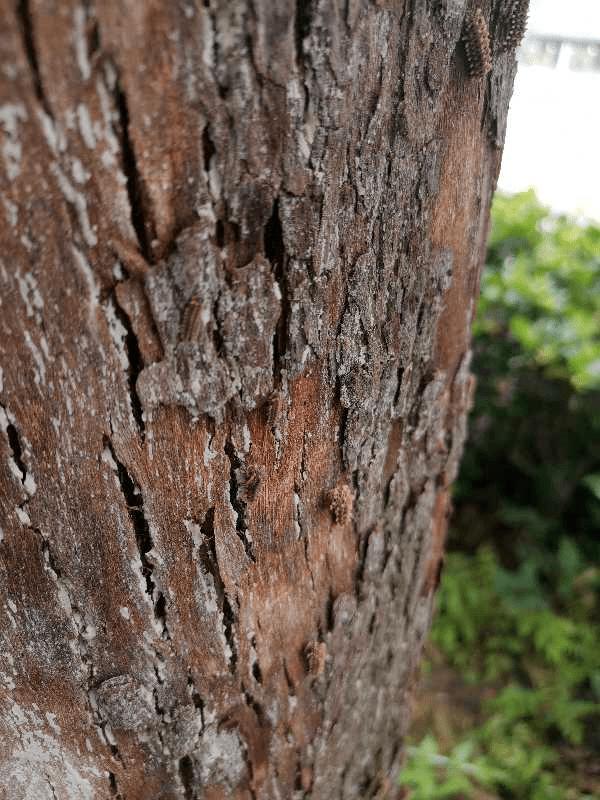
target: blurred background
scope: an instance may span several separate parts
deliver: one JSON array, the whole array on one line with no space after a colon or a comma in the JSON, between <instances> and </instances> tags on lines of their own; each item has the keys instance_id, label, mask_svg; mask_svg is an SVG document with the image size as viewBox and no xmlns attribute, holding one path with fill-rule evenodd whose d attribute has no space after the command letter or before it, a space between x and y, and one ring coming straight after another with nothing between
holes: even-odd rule
<instances>
[{"instance_id":1,"label":"blurred background","mask_svg":"<svg viewBox=\"0 0 600 800\"><path fill-rule=\"evenodd\" d=\"M474 363L477 391L461 473L453 491L454 510L436 614L423 667L406 764L400 779L410 800L439 798L485 800L600 800L600 157L600 1L590 0L531 0L528 33L522 44L498 192L492 209L492 231L474 335Z\"/></svg>"}]
</instances>

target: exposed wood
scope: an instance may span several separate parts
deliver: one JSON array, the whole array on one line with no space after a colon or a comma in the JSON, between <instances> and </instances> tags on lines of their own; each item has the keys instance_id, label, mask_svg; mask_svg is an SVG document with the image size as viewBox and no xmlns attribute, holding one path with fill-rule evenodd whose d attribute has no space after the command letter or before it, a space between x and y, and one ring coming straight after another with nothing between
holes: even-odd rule
<instances>
[{"instance_id":1,"label":"exposed wood","mask_svg":"<svg viewBox=\"0 0 600 800\"><path fill-rule=\"evenodd\" d=\"M492 37L520 26L526 3L509 3L511 18L502 22L503 2L482 1L480 15L491 23L493 64L490 74L471 77L461 36L472 2L219 0L169 2L128 0L24 0L0 4L0 237L0 798L240 799L394 797L416 668L430 621L449 508L448 489L458 470L472 388L469 341L515 66L514 51Z\"/></svg>"}]
</instances>

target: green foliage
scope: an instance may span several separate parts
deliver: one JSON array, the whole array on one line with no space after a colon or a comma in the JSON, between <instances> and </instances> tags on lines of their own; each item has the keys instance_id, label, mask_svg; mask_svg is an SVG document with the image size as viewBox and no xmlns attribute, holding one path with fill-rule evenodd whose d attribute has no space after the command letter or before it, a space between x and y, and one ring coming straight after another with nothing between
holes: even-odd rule
<instances>
[{"instance_id":1,"label":"green foliage","mask_svg":"<svg viewBox=\"0 0 600 800\"><path fill-rule=\"evenodd\" d=\"M590 583L598 585L598 575L592 574L584 582L572 567L582 564L577 554L567 553L570 545L563 546L558 593L568 600L569 615L552 610L553 595L536 580L534 565L525 562L516 574L501 567L491 547L483 547L473 556L451 552L438 595L438 612L431 634L432 644L444 655L446 663L466 680L487 689L490 696L483 704L483 723L454 745L449 756L440 756L434 738L426 738L412 751L402 775L402 783L413 788L411 799L477 797L477 786L502 788L504 798L580 798L585 795L573 792L573 776L561 766L560 747L589 747L585 733L600 728L600 629L589 618L586 595ZM521 601L513 604L515 592Z\"/></svg>"},{"instance_id":2,"label":"green foliage","mask_svg":"<svg viewBox=\"0 0 600 800\"><path fill-rule=\"evenodd\" d=\"M600 454L600 227L581 227L565 217L553 218L529 192L511 197L495 197L490 247L474 335L474 369L478 382L470 436L454 493L456 512L449 541L450 551L438 596L438 613L431 634L432 648L447 669L481 698L476 725L446 740L443 754L431 734L411 749L401 782L411 788L411 800L430 798L591 799L589 779L580 779L584 764L600 761ZM594 796L600 797L600 783L596 780Z\"/></svg>"},{"instance_id":3,"label":"green foliage","mask_svg":"<svg viewBox=\"0 0 600 800\"><path fill-rule=\"evenodd\" d=\"M475 785L491 785L504 779L504 774L493 765L486 757L476 754L476 745L474 740L468 738L458 743L447 757L439 753L438 745L432 736L426 736L418 746L409 748L409 758L402 774L402 784L411 787L411 800L429 800L433 798L454 798L458 795L468 795Z\"/></svg>"},{"instance_id":4,"label":"green foliage","mask_svg":"<svg viewBox=\"0 0 600 800\"><path fill-rule=\"evenodd\" d=\"M600 370L600 319L600 228L592 226L581 228L564 217L553 219L530 192L508 198L497 195L493 207L493 224L474 340L474 369L478 382L469 440L455 492L456 506L477 511L467 528L473 532L469 547L482 540L500 542L502 559L514 563L536 556L542 580L553 580L553 560L561 540L570 536L587 560L600 561L600 446ZM455 539L466 545L459 517ZM565 326L578 331L567 336ZM461 512L466 523L467 510Z\"/></svg>"},{"instance_id":5,"label":"green foliage","mask_svg":"<svg viewBox=\"0 0 600 800\"><path fill-rule=\"evenodd\" d=\"M548 375L569 379L577 389L600 388L600 227L593 225L582 228L574 221L564 216L553 218L537 201L532 190L512 197L495 196L493 212L494 220L475 333L492 332L505 325L524 351L546 369Z\"/></svg>"}]
</instances>

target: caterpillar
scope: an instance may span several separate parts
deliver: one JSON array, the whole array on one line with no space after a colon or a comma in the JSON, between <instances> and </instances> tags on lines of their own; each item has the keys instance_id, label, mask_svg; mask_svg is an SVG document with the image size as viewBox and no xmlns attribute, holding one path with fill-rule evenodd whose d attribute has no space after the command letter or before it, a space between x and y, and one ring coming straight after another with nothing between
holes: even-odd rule
<instances>
[{"instance_id":1,"label":"caterpillar","mask_svg":"<svg viewBox=\"0 0 600 800\"><path fill-rule=\"evenodd\" d=\"M467 66L468 77L483 77L489 72L492 66L490 39L488 28L482 9L477 8L465 23L463 37Z\"/></svg>"},{"instance_id":2,"label":"caterpillar","mask_svg":"<svg viewBox=\"0 0 600 800\"><path fill-rule=\"evenodd\" d=\"M311 641L305 647L304 652L308 673L314 677L320 677L323 673L325 668L327 656L327 648L325 642L319 641Z\"/></svg>"},{"instance_id":3,"label":"caterpillar","mask_svg":"<svg viewBox=\"0 0 600 800\"><path fill-rule=\"evenodd\" d=\"M518 47L522 40L526 30L528 18L529 0L508 0L505 4L499 8L497 17L495 41L497 42L498 52L501 52Z\"/></svg>"},{"instance_id":4,"label":"caterpillar","mask_svg":"<svg viewBox=\"0 0 600 800\"><path fill-rule=\"evenodd\" d=\"M205 327L206 323L204 308L198 297L194 294L188 302L183 311L181 327L181 340L187 342L198 342Z\"/></svg>"},{"instance_id":5,"label":"caterpillar","mask_svg":"<svg viewBox=\"0 0 600 800\"><path fill-rule=\"evenodd\" d=\"M243 469L236 470L235 475L238 487L238 497L240 501L247 504L252 502L256 497L261 486L266 471L260 466L251 465Z\"/></svg>"},{"instance_id":6,"label":"caterpillar","mask_svg":"<svg viewBox=\"0 0 600 800\"><path fill-rule=\"evenodd\" d=\"M337 487L326 494L326 502L335 524L342 526L346 525L352 517L353 497L350 488L345 484L340 487Z\"/></svg>"}]
</instances>

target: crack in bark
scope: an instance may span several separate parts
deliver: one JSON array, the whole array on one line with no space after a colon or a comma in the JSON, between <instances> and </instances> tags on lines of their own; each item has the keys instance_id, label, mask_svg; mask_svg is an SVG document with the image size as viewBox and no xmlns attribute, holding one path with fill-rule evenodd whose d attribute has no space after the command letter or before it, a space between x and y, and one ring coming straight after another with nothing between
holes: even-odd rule
<instances>
[{"instance_id":1,"label":"crack in bark","mask_svg":"<svg viewBox=\"0 0 600 800\"><path fill-rule=\"evenodd\" d=\"M401 587L405 594L402 619L410 619L409 609L411 602L417 600L417 594L413 588L418 581L422 565L419 557L423 550L423 542L426 534L417 523L417 519L413 519L411 527L416 528L416 541L412 542L412 547L404 552L404 559L410 556L414 558L409 579ZM411 511L415 514L418 508L419 499L423 496L426 486L426 480L415 489L411 489L402 513L401 522L399 528L401 535L405 530L406 516ZM386 543L390 548L386 554L384 570L393 551L393 547Z\"/></svg>"},{"instance_id":2,"label":"crack in bark","mask_svg":"<svg viewBox=\"0 0 600 800\"><path fill-rule=\"evenodd\" d=\"M366 533L366 535L361 536L357 543L358 556L354 582L354 592L358 603L362 602L365 596L363 589L365 578L366 559L368 550L370 536L377 529L372 529Z\"/></svg>"},{"instance_id":3,"label":"crack in bark","mask_svg":"<svg viewBox=\"0 0 600 800\"><path fill-rule=\"evenodd\" d=\"M405 370L405 366L397 366L397 387L394 395L393 404L393 409L396 410L398 406L399 401L402 387L402 382Z\"/></svg>"},{"instance_id":4,"label":"crack in bark","mask_svg":"<svg viewBox=\"0 0 600 800\"><path fill-rule=\"evenodd\" d=\"M16 7L16 12L19 22L27 59L32 76L35 94L45 113L53 120L54 118L47 99L43 86L35 43L35 36L33 28L32 17L29 0L18 0Z\"/></svg>"},{"instance_id":5,"label":"crack in bark","mask_svg":"<svg viewBox=\"0 0 600 800\"><path fill-rule=\"evenodd\" d=\"M22 450L19 435L16 427L12 422L8 421L8 423L5 430L12 453L12 459L17 468L21 473L21 482L24 486L27 476L27 470L22 458ZM6 416L7 420L9 420L9 418L5 408L0 405Z\"/></svg>"},{"instance_id":6,"label":"crack in bark","mask_svg":"<svg viewBox=\"0 0 600 800\"><path fill-rule=\"evenodd\" d=\"M283 660L283 667L284 675L290 696L295 697L296 695L296 688L288 669L288 667L285 658Z\"/></svg>"},{"instance_id":7,"label":"crack in bark","mask_svg":"<svg viewBox=\"0 0 600 800\"><path fill-rule=\"evenodd\" d=\"M156 680L156 684L153 688L152 693L154 704L154 710L160 724L156 727L155 731L162 749L165 754L169 753L169 748L165 745L164 730L168 723L166 715L165 707L161 705L158 693L159 687L163 687L165 682L160 673L158 662L164 663L164 657L153 647L155 658L153 668Z\"/></svg>"},{"instance_id":8,"label":"crack in bark","mask_svg":"<svg viewBox=\"0 0 600 800\"><path fill-rule=\"evenodd\" d=\"M254 679L259 685L262 684L262 672L260 668L256 651L256 636L251 637L251 645L253 649L254 653L254 659L251 670Z\"/></svg>"},{"instance_id":9,"label":"crack in bark","mask_svg":"<svg viewBox=\"0 0 600 800\"><path fill-rule=\"evenodd\" d=\"M242 682L241 687L243 696L246 703L253 711L261 727L265 726L266 720L265 713L263 707L245 687L245 686Z\"/></svg>"},{"instance_id":10,"label":"crack in bark","mask_svg":"<svg viewBox=\"0 0 600 800\"><path fill-rule=\"evenodd\" d=\"M330 586L326 610L325 620L326 628L326 632L331 633L335 627L335 623L334 608L335 598L332 590Z\"/></svg>"},{"instance_id":11,"label":"crack in bark","mask_svg":"<svg viewBox=\"0 0 600 800\"><path fill-rule=\"evenodd\" d=\"M229 481L230 493L230 503L237 516L235 529L238 536L242 542L247 556L254 563L256 563L256 558L253 551L251 539L249 535L245 517L246 503L242 498L243 490L240 486L236 475L236 471L242 468L243 464L237 455L232 441L228 439L225 444L224 449L230 463L230 477Z\"/></svg>"},{"instance_id":12,"label":"crack in bark","mask_svg":"<svg viewBox=\"0 0 600 800\"><path fill-rule=\"evenodd\" d=\"M196 780L193 762L189 755L187 755L179 759L178 768L179 777L183 786L185 800L194 800L197 796L194 787Z\"/></svg>"},{"instance_id":13,"label":"crack in bark","mask_svg":"<svg viewBox=\"0 0 600 800\"><path fill-rule=\"evenodd\" d=\"M236 617L233 612L229 599L225 593L223 599L222 608L224 631L225 638L230 650L229 665L231 674L235 674L237 663L237 646L234 635L234 625Z\"/></svg>"},{"instance_id":14,"label":"crack in bark","mask_svg":"<svg viewBox=\"0 0 600 800\"><path fill-rule=\"evenodd\" d=\"M341 412L339 430L339 436L338 436L340 452L342 463L347 470L350 466L347 451L346 443L349 418L349 409L341 405L341 401L340 400ZM339 398L341 386L338 379L338 398Z\"/></svg>"},{"instance_id":15,"label":"crack in bark","mask_svg":"<svg viewBox=\"0 0 600 800\"><path fill-rule=\"evenodd\" d=\"M310 556L308 552L308 548L309 540L307 535L304 539L304 553L305 559L308 569L311 581L311 587L314 593L315 591L315 584L314 575L312 567L312 562Z\"/></svg>"},{"instance_id":16,"label":"crack in bark","mask_svg":"<svg viewBox=\"0 0 600 800\"><path fill-rule=\"evenodd\" d=\"M198 553L207 571L212 575L217 599L221 607L225 640L230 650L229 665L231 673L235 673L237 661L237 649L233 629L235 619L221 573L216 550L214 524L215 508L211 507L207 512L200 528L203 543L198 549Z\"/></svg>"},{"instance_id":17,"label":"crack in bark","mask_svg":"<svg viewBox=\"0 0 600 800\"><path fill-rule=\"evenodd\" d=\"M28 526L30 522L26 507L36 490L36 485L32 475L28 476L28 472L27 467L23 459L23 453L19 433L13 415L8 411L4 405L0 403L0 426L5 432L12 455L12 464L14 465L11 470L15 478L19 479L26 496L17 506L17 515L21 523Z\"/></svg>"},{"instance_id":18,"label":"crack in bark","mask_svg":"<svg viewBox=\"0 0 600 800\"><path fill-rule=\"evenodd\" d=\"M202 143L203 163L205 172L208 174L210 170L210 163L212 158L216 153L216 148L210 136L208 123L206 123L203 129L202 136Z\"/></svg>"},{"instance_id":19,"label":"crack in bark","mask_svg":"<svg viewBox=\"0 0 600 800\"><path fill-rule=\"evenodd\" d=\"M212 314L213 327L212 330L212 340L215 351L217 357L225 359L226 357L225 339L223 334L218 305L221 296L220 292L213 303Z\"/></svg>"},{"instance_id":20,"label":"crack in bark","mask_svg":"<svg viewBox=\"0 0 600 800\"><path fill-rule=\"evenodd\" d=\"M46 773L45 772L44 776L52 794L53 800L58 800L55 790L55 789L50 779L50 776Z\"/></svg>"},{"instance_id":21,"label":"crack in bark","mask_svg":"<svg viewBox=\"0 0 600 800\"><path fill-rule=\"evenodd\" d=\"M145 517L143 509L143 498L139 488L121 461L117 457L110 437L104 436L104 445L109 451L117 467L117 476L121 490L126 502L127 511L134 529L135 537L142 566L142 574L146 582L146 591L153 603L155 618L162 623L164 638L169 638L166 620L166 613L163 593L159 591L155 600L156 585L153 578L153 565L148 556L153 547L148 521Z\"/></svg>"},{"instance_id":22,"label":"crack in bark","mask_svg":"<svg viewBox=\"0 0 600 800\"><path fill-rule=\"evenodd\" d=\"M123 800L122 795L118 791L118 785L116 779L115 773L109 771L108 775L109 777L109 783L111 794L115 796L117 800Z\"/></svg>"},{"instance_id":23,"label":"crack in bark","mask_svg":"<svg viewBox=\"0 0 600 800\"><path fill-rule=\"evenodd\" d=\"M125 176L130 207L131 222L137 237L141 254L146 261L150 264L154 262L151 245L154 232L154 225L147 211L142 177L138 169L135 151L129 133L129 111L126 95L117 77L115 84L114 92L116 108L119 114L120 126L119 130L121 147L123 172Z\"/></svg>"},{"instance_id":24,"label":"crack in bark","mask_svg":"<svg viewBox=\"0 0 600 800\"><path fill-rule=\"evenodd\" d=\"M204 702L197 690L191 674L191 668L188 668L188 676L187 683L188 691L192 700L194 707L200 711L201 725L201 729L199 733L200 737L203 733L205 728L204 706Z\"/></svg>"},{"instance_id":25,"label":"crack in bark","mask_svg":"<svg viewBox=\"0 0 600 800\"><path fill-rule=\"evenodd\" d=\"M313 12L313 0L296 0L296 4L294 24L294 34L296 53L296 61L299 72L304 62L303 42L310 32Z\"/></svg>"},{"instance_id":26,"label":"crack in bark","mask_svg":"<svg viewBox=\"0 0 600 800\"><path fill-rule=\"evenodd\" d=\"M167 625L166 603L166 599L163 592L159 591L154 607L155 618L162 624L162 638L170 642L171 638Z\"/></svg>"},{"instance_id":27,"label":"crack in bark","mask_svg":"<svg viewBox=\"0 0 600 800\"><path fill-rule=\"evenodd\" d=\"M86 33L87 55L90 62L93 57L101 48L99 26L93 3L89 0L83 0L82 6L84 7L86 22Z\"/></svg>"},{"instance_id":28,"label":"crack in bark","mask_svg":"<svg viewBox=\"0 0 600 800\"><path fill-rule=\"evenodd\" d=\"M302 779L302 761L301 756L299 753L296 758L296 762L294 784L294 790L303 792Z\"/></svg>"},{"instance_id":29,"label":"crack in bark","mask_svg":"<svg viewBox=\"0 0 600 800\"><path fill-rule=\"evenodd\" d=\"M308 532L303 531L300 516L300 508L298 505L297 510L298 523L300 530L300 536L304 541L304 555L306 564L310 575L312 590L315 591L315 581L314 577L313 564L309 554L309 539ZM304 424L302 438L302 448L300 470L300 477L304 483L307 477L306 467L307 445L307 434L306 427ZM297 497L300 498L300 495L295 483L294 488Z\"/></svg>"},{"instance_id":30,"label":"crack in bark","mask_svg":"<svg viewBox=\"0 0 600 800\"><path fill-rule=\"evenodd\" d=\"M213 577L216 594L221 603L225 592L224 582L221 575L216 552L214 524L215 509L213 505L206 513L200 528L202 536L202 542L197 551L206 569Z\"/></svg>"},{"instance_id":31,"label":"crack in bark","mask_svg":"<svg viewBox=\"0 0 600 800\"><path fill-rule=\"evenodd\" d=\"M129 317L118 301L116 294L113 288L112 297L116 316L126 332L124 343L128 365L127 374L127 380L133 416L139 431L142 442L145 438L145 427L143 407L137 389L137 379L144 366L137 337Z\"/></svg>"},{"instance_id":32,"label":"crack in bark","mask_svg":"<svg viewBox=\"0 0 600 800\"><path fill-rule=\"evenodd\" d=\"M264 255L271 264L273 277L277 284L281 298L281 309L279 318L275 327L273 338L273 369L275 379L281 371L282 364L288 346L289 330L289 321L291 313L291 308L285 272L286 260L286 254L281 223L279 215L279 198L274 199L271 216L264 227L263 240Z\"/></svg>"},{"instance_id":33,"label":"crack in bark","mask_svg":"<svg viewBox=\"0 0 600 800\"><path fill-rule=\"evenodd\" d=\"M252 709L257 719L258 724L260 728L264 728L268 725L262 705L256 701L252 695L245 689L243 682L241 686L242 691L242 695L248 707ZM252 799L255 800L257 796L252 784L255 778L255 770L247 747L244 751L244 757L247 766L249 777L249 781L248 790Z\"/></svg>"}]
</instances>

